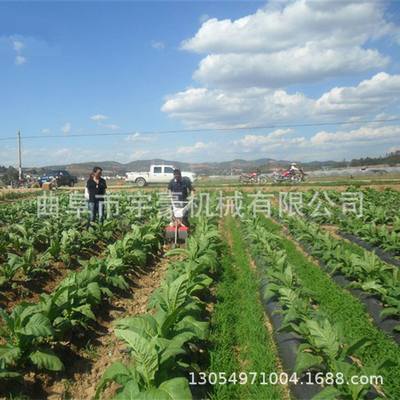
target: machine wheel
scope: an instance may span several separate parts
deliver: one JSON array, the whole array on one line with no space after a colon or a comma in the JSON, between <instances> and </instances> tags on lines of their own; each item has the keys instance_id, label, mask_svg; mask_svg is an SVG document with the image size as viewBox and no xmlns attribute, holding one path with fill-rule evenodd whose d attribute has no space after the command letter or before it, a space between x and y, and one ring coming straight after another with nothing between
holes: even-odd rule
<instances>
[{"instance_id":1,"label":"machine wheel","mask_svg":"<svg viewBox=\"0 0 400 400\"><path fill-rule=\"evenodd\" d=\"M74 181L70 181L69 184L70 187L74 187L75 184Z\"/></svg>"},{"instance_id":2,"label":"machine wheel","mask_svg":"<svg viewBox=\"0 0 400 400\"><path fill-rule=\"evenodd\" d=\"M137 178L136 180L136 184L140 187L142 187L146 185L146 182L144 178Z\"/></svg>"},{"instance_id":3,"label":"machine wheel","mask_svg":"<svg viewBox=\"0 0 400 400\"><path fill-rule=\"evenodd\" d=\"M301 183L302 179L300 176L293 176L292 178L292 182L296 183L298 183L296 184Z\"/></svg>"}]
</instances>

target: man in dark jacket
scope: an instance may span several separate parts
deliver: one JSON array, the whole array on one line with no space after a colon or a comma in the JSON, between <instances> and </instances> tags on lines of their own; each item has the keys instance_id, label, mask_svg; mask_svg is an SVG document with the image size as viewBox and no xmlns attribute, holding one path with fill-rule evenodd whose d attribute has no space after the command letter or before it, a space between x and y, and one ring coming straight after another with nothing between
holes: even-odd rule
<instances>
[{"instance_id":1,"label":"man in dark jacket","mask_svg":"<svg viewBox=\"0 0 400 400\"><path fill-rule=\"evenodd\" d=\"M194 191L190 179L182 177L180 169L174 169L174 178L169 182L168 189L172 194L174 199L179 202L187 202L187 199L191 192Z\"/></svg>"},{"instance_id":2,"label":"man in dark jacket","mask_svg":"<svg viewBox=\"0 0 400 400\"><path fill-rule=\"evenodd\" d=\"M94 167L92 172L87 182L86 189L87 187L88 206L90 214L89 217L89 222L95 222L97 214L101 223L104 218L104 198L106 191L107 187L106 182L101 176L102 172L102 168L98 167Z\"/></svg>"},{"instance_id":3,"label":"man in dark jacket","mask_svg":"<svg viewBox=\"0 0 400 400\"><path fill-rule=\"evenodd\" d=\"M180 169L174 169L174 178L169 182L168 189L172 195L172 200L175 206L182 208L187 204L188 200L187 200L191 192L194 192L194 188L192 186L190 179L182 177ZM183 222L186 226L188 223L188 217L187 212L183 218Z\"/></svg>"}]
</instances>

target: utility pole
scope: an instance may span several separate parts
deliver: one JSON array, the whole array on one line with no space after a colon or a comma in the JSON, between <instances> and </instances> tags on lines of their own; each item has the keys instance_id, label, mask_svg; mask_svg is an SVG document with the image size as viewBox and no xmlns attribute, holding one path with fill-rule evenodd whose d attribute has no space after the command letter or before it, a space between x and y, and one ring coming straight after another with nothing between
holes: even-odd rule
<instances>
[{"instance_id":1,"label":"utility pole","mask_svg":"<svg viewBox=\"0 0 400 400\"><path fill-rule=\"evenodd\" d=\"M18 167L19 179L21 182L22 178L22 168L21 151L21 138L20 131L18 131L17 134L17 139L18 157Z\"/></svg>"}]
</instances>

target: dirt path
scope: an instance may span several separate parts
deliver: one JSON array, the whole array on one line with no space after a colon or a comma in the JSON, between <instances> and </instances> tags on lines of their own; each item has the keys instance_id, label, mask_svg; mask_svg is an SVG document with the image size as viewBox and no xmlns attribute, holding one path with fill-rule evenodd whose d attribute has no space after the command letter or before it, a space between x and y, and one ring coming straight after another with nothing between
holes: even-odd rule
<instances>
[{"instance_id":1,"label":"dirt path","mask_svg":"<svg viewBox=\"0 0 400 400\"><path fill-rule=\"evenodd\" d=\"M319 226L321 227L320 228L328 233L334 238L345 242L349 243L351 242L347 239L341 236L339 232L340 230L340 229L337 225L327 224L323 224Z\"/></svg>"},{"instance_id":2,"label":"dirt path","mask_svg":"<svg viewBox=\"0 0 400 400\"><path fill-rule=\"evenodd\" d=\"M115 336L113 330L113 321L122 318L141 314L145 313L149 298L155 289L159 287L162 280L167 269L170 259L162 258L160 261L146 271L138 275L134 280L134 285L130 291L129 296L116 298L112 301L112 306L107 318L99 321L103 334L98 338L93 346L88 345L82 353L84 359L78 360L73 364L68 366L70 378L55 382L47 391L48 395L48 400L59 400L67 398L71 398L75 400L85 400L92 399L96 390L96 386L100 380L106 368L115 361L121 361L126 356L121 351L125 347L123 343L118 341Z\"/></svg>"}]
</instances>

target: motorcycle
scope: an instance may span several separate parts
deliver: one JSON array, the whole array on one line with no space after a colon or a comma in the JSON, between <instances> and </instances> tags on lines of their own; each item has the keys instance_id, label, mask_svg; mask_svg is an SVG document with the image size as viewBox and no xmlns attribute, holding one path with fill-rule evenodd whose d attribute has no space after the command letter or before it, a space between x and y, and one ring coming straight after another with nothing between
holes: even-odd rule
<instances>
[{"instance_id":1,"label":"motorcycle","mask_svg":"<svg viewBox=\"0 0 400 400\"><path fill-rule=\"evenodd\" d=\"M239 180L240 183L248 184L252 184L257 183L258 179L257 178L257 173L255 172L247 174L244 173L240 175Z\"/></svg>"},{"instance_id":2,"label":"motorcycle","mask_svg":"<svg viewBox=\"0 0 400 400\"><path fill-rule=\"evenodd\" d=\"M283 183L287 182L292 183L300 183L304 181L305 179L305 173L301 171L298 172L286 171L282 173L277 171L276 171L271 175L273 183Z\"/></svg>"},{"instance_id":3,"label":"motorcycle","mask_svg":"<svg viewBox=\"0 0 400 400\"><path fill-rule=\"evenodd\" d=\"M267 184L269 180L269 176L266 174L260 174L258 177L258 183L261 184Z\"/></svg>"},{"instance_id":4,"label":"motorcycle","mask_svg":"<svg viewBox=\"0 0 400 400\"><path fill-rule=\"evenodd\" d=\"M11 187L14 189L21 189L19 188L27 189L33 187L33 186L35 183L35 181L31 179L24 178L20 179L11 181Z\"/></svg>"},{"instance_id":5,"label":"motorcycle","mask_svg":"<svg viewBox=\"0 0 400 400\"><path fill-rule=\"evenodd\" d=\"M241 174L239 178L239 182L241 183L248 184L266 184L268 181L268 176L265 174L258 174L255 172L248 174Z\"/></svg>"}]
</instances>

